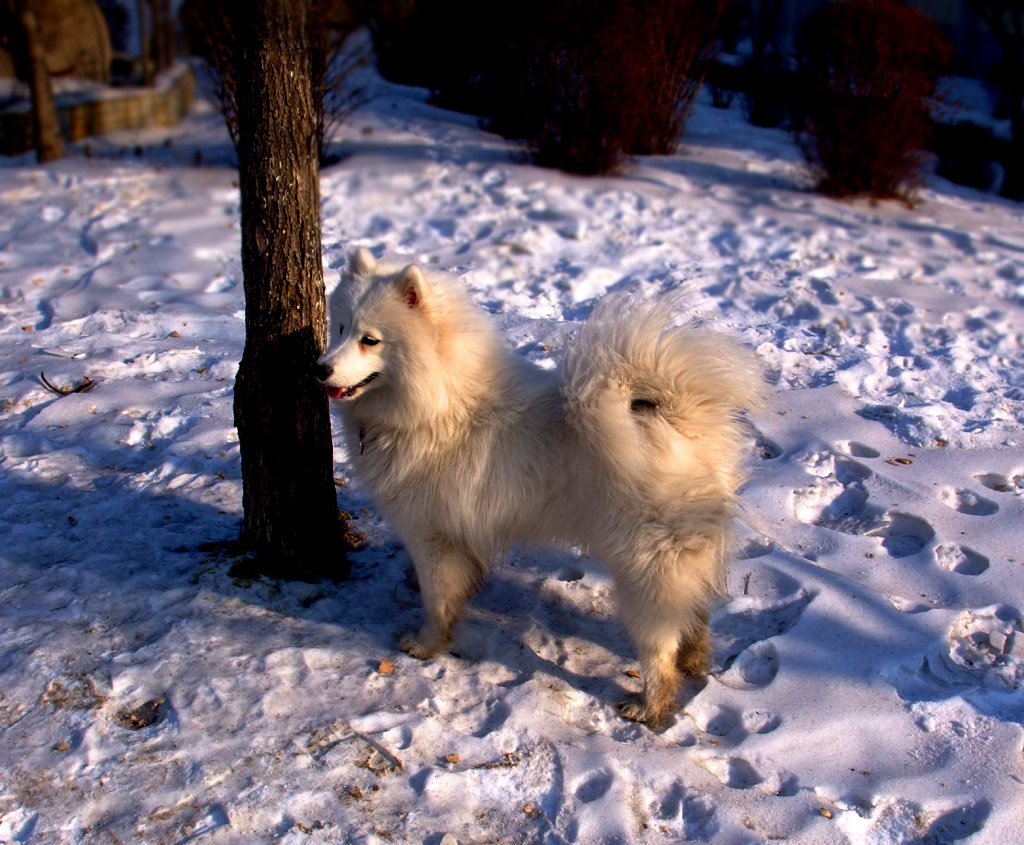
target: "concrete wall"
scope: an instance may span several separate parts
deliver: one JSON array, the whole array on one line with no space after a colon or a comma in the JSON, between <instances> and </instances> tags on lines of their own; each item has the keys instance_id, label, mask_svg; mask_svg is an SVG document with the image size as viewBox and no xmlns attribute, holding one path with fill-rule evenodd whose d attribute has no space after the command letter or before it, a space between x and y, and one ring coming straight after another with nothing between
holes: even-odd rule
<instances>
[{"instance_id":1,"label":"concrete wall","mask_svg":"<svg viewBox=\"0 0 1024 845\"><path fill-rule=\"evenodd\" d=\"M118 88L91 90L57 96L57 109L62 138L66 141L74 142L90 136L118 130L175 125L184 117L194 98L195 81L191 67L179 63L160 76L153 88ZM25 99L0 112L0 155L17 155L33 148L31 102Z\"/></svg>"}]
</instances>

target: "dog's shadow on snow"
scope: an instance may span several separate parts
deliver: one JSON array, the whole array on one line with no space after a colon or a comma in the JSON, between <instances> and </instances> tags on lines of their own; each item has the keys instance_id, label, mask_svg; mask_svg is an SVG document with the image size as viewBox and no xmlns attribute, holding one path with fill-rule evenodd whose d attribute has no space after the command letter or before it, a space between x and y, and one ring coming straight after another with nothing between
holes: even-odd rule
<instances>
[{"instance_id":1,"label":"dog's shadow on snow","mask_svg":"<svg viewBox=\"0 0 1024 845\"><path fill-rule=\"evenodd\" d=\"M514 685L542 675L559 678L572 688L606 702L621 702L640 689L640 680L635 681L636 690L630 690L617 680L636 667L636 653L624 626L615 614L589 612L554 594L562 580L560 573L565 567L565 554L554 550L550 555L534 556L535 563L526 569L499 566L489 576L467 609L449 650L453 655L474 663L487 660L502 664L517 676L510 684ZM418 612L412 618L419 621Z\"/></svg>"},{"instance_id":2,"label":"dog's shadow on snow","mask_svg":"<svg viewBox=\"0 0 1024 845\"><path fill-rule=\"evenodd\" d=\"M554 549L496 562L474 597L469 601L445 654L465 665L465 672L486 664L504 667L502 687L511 688L542 675L558 678L573 689L605 702L621 702L640 690L640 680L633 680L631 690L616 678L630 682L625 672L636 667L636 653L623 625L614 613L592 611L558 595L562 584L585 577L576 557ZM401 653L396 646L399 633L418 630L424 618L419 596L410 574L412 562L403 547L395 545L368 549L354 555L351 580L329 586L341 604L351 608L351 613L341 613L336 624L347 629L362 612L361 633L374 637L373 655L385 654L411 669L427 665ZM389 612L366 612L375 605Z\"/></svg>"},{"instance_id":3,"label":"dog's shadow on snow","mask_svg":"<svg viewBox=\"0 0 1024 845\"><path fill-rule=\"evenodd\" d=\"M187 490L140 490L136 482L163 468L172 475L191 467L189 456L160 455L160 464L147 451L109 450L95 442L80 452L96 480L86 484L16 472L0 473L0 495L14 531L0 554L0 588L16 584L23 595L48 595L57 577L85 619L101 619L119 633L113 651L157 646L176 629L168 619L178 614L205 629L214 623L224 639L265 654L294 646L293 636L301 628L304 649L341 649L352 659L376 666L383 657L410 670L422 665L398 651L396 640L400 631L416 631L423 619L418 593L408 584L409 556L381 530L375 532L376 544L352 555L352 571L348 580L312 582L232 577L232 557L201 550L209 542L224 544L238 536L241 516L191 498ZM566 569L567 554L555 551L532 557L526 565L498 563L470 603L449 652L469 668L484 661L505 665L511 686L542 674L560 677L573 688L610 702L622 701L629 692L612 677L622 677L636 659L626 633L614 615L591 616L567 603L537 594L536 587ZM602 672L588 675L577 670L580 663L550 655L536 643L549 640L555 652L560 641L572 639L585 651L613 655ZM100 672L107 658L99 657L88 637L54 657L53 671ZM58 620L26 599L16 614L18 626L47 628ZM22 435L19 448L36 453L35 435ZM25 670L29 655L12 657L10 671ZM240 604L260 610L257 614L229 611ZM118 509L117 530L112 532L111 502ZM195 610L196 601L210 609L208 616Z\"/></svg>"}]
</instances>

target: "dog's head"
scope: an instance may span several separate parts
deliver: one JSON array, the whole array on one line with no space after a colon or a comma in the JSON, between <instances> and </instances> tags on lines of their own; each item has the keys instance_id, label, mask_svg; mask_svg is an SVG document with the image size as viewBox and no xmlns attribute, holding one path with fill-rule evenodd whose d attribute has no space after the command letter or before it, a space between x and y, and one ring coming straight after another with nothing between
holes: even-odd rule
<instances>
[{"instance_id":1,"label":"dog's head","mask_svg":"<svg viewBox=\"0 0 1024 845\"><path fill-rule=\"evenodd\" d=\"M329 301L330 338L328 351L317 361L314 373L332 399L353 400L387 383L391 370L400 366L407 337L409 320L429 309L432 291L422 271L414 264L403 267L378 263L369 250L360 247L351 257L348 267Z\"/></svg>"}]
</instances>

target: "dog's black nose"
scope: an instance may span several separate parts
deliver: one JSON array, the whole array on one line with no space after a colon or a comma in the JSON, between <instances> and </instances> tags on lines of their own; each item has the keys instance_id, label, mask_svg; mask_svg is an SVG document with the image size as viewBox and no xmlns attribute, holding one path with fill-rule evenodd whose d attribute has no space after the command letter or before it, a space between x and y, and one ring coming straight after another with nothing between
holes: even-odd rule
<instances>
[{"instance_id":1,"label":"dog's black nose","mask_svg":"<svg viewBox=\"0 0 1024 845\"><path fill-rule=\"evenodd\" d=\"M321 381L324 381L330 377L333 372L333 368L321 362L317 362L313 368L313 373L316 378Z\"/></svg>"}]
</instances>

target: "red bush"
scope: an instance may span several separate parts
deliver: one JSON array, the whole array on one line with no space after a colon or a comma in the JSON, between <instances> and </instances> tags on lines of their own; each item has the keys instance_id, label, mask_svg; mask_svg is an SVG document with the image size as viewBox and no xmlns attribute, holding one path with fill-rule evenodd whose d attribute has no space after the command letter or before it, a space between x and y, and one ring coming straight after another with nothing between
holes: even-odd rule
<instances>
[{"instance_id":1,"label":"red bush","mask_svg":"<svg viewBox=\"0 0 1024 845\"><path fill-rule=\"evenodd\" d=\"M628 155L673 152L712 58L715 31L725 0L380 0L372 26L380 71L389 79L429 87L435 104L479 114L487 128L519 142L535 163L578 173L601 173L615 170Z\"/></svg>"},{"instance_id":2,"label":"red bush","mask_svg":"<svg viewBox=\"0 0 1024 845\"><path fill-rule=\"evenodd\" d=\"M798 73L797 112L798 141L823 193L836 196L866 195L877 198L900 198L909 202L922 180L922 152L929 138L939 76L949 64L952 51L936 24L916 9L890 0L843 0L814 12L801 29L797 50Z\"/></svg>"},{"instance_id":3,"label":"red bush","mask_svg":"<svg viewBox=\"0 0 1024 845\"><path fill-rule=\"evenodd\" d=\"M578 173L605 173L616 169L629 154L664 154L674 151L712 58L715 28L724 0L566 0L556 3L534 1L527 12L519 4L519 28L512 35L512 46L497 76L500 95L494 98L488 126L497 132L521 140L535 163Z\"/></svg>"},{"instance_id":4,"label":"red bush","mask_svg":"<svg viewBox=\"0 0 1024 845\"><path fill-rule=\"evenodd\" d=\"M648 0L634 5L633 25L637 27L639 39L637 60L639 73L633 83L637 87L628 93L633 96L636 109L636 132L630 151L636 154L671 154L683 132L699 90L710 69L716 50L716 33L724 8L724 0Z\"/></svg>"}]
</instances>

